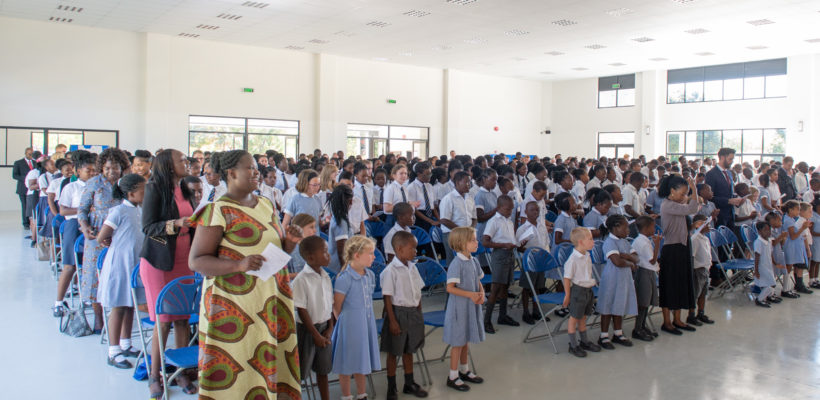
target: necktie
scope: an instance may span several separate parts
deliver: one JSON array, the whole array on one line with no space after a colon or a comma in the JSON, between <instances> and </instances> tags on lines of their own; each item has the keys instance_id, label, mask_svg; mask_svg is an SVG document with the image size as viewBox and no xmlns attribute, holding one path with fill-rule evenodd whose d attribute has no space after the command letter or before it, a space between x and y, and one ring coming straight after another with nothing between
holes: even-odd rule
<instances>
[{"instance_id":1,"label":"necktie","mask_svg":"<svg viewBox=\"0 0 820 400\"><path fill-rule=\"evenodd\" d=\"M282 171L282 175L284 191L287 191L289 188L288 180L286 174L283 172Z\"/></svg>"},{"instance_id":2,"label":"necktie","mask_svg":"<svg viewBox=\"0 0 820 400\"><path fill-rule=\"evenodd\" d=\"M406 195L403 187L401 186L400 185L400 189L402 196L402 201L406 203L407 201Z\"/></svg>"},{"instance_id":3,"label":"necktie","mask_svg":"<svg viewBox=\"0 0 820 400\"><path fill-rule=\"evenodd\" d=\"M208 198L208 202L213 202L215 197L215 188L216 187L212 188L209 194Z\"/></svg>"},{"instance_id":4,"label":"necktie","mask_svg":"<svg viewBox=\"0 0 820 400\"><path fill-rule=\"evenodd\" d=\"M423 196L425 203L425 214L429 214L431 208L430 205L429 197L426 189L426 185L425 183L421 183L422 188L423 192Z\"/></svg>"},{"instance_id":5,"label":"necktie","mask_svg":"<svg viewBox=\"0 0 820 400\"><path fill-rule=\"evenodd\" d=\"M730 187L733 186L732 183L732 181L727 170L723 170L723 173L725 177L727 182L730 186Z\"/></svg>"},{"instance_id":6,"label":"necktie","mask_svg":"<svg viewBox=\"0 0 820 400\"><path fill-rule=\"evenodd\" d=\"M384 190L383 188L379 188L380 192L379 199L379 203L382 204L383 204Z\"/></svg>"},{"instance_id":7,"label":"necktie","mask_svg":"<svg viewBox=\"0 0 820 400\"><path fill-rule=\"evenodd\" d=\"M30 170L31 169L34 167L32 167L32 163L31 160L26 159L26 162Z\"/></svg>"},{"instance_id":8,"label":"necktie","mask_svg":"<svg viewBox=\"0 0 820 400\"><path fill-rule=\"evenodd\" d=\"M364 208L365 208L368 215L371 211L366 191L366 188L363 184L361 187L362 195L362 199L364 204Z\"/></svg>"}]
</instances>

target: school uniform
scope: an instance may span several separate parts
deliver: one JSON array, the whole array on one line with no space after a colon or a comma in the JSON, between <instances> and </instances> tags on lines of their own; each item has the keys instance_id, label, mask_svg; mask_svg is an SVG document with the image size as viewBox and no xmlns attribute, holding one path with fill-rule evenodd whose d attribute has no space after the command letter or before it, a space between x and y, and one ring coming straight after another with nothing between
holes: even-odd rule
<instances>
[{"instance_id":1,"label":"school uniform","mask_svg":"<svg viewBox=\"0 0 820 400\"><path fill-rule=\"evenodd\" d=\"M359 199L362 203L364 209L368 215L372 214L373 210L374 203L373 194L372 190L365 185L361 184L358 180L354 182L353 193L355 198Z\"/></svg>"},{"instance_id":2,"label":"school uniform","mask_svg":"<svg viewBox=\"0 0 820 400\"><path fill-rule=\"evenodd\" d=\"M443 332L443 342L454 347L460 347L470 343L479 343L485 340L484 322L481 310L482 306L474 303L470 298L451 294L447 299ZM485 276L475 257L471 257L458 253L449 265L447 271L447 284L454 283L455 287L470 292L479 292L482 286L480 280Z\"/></svg>"},{"instance_id":3,"label":"school uniform","mask_svg":"<svg viewBox=\"0 0 820 400\"><path fill-rule=\"evenodd\" d=\"M400 231L404 231L412 234L411 226L403 227L397 222L396 222L384 237L383 240L383 246L385 251L385 255L390 254L396 255L392 244L392 239L395 234Z\"/></svg>"},{"instance_id":4,"label":"school uniform","mask_svg":"<svg viewBox=\"0 0 820 400\"><path fill-rule=\"evenodd\" d=\"M375 275L369 268L365 269L365 274L361 275L349 266L338 274L334 288L334 293L346 295L332 335L332 372L339 375L368 374L381 369L375 318L373 310L372 298L375 286Z\"/></svg>"},{"instance_id":5,"label":"school uniform","mask_svg":"<svg viewBox=\"0 0 820 400\"><path fill-rule=\"evenodd\" d=\"M322 204L316 195L311 197L304 193L300 192L295 192L287 204L284 209L284 214L290 215L292 217L301 213L307 214L313 217L316 221L316 228L318 233L320 226L320 221L322 210Z\"/></svg>"},{"instance_id":6,"label":"school uniform","mask_svg":"<svg viewBox=\"0 0 820 400\"><path fill-rule=\"evenodd\" d=\"M571 192L576 199L576 204L580 205L585 203L584 199L586 195L586 189L584 184L581 180L576 180L572 189Z\"/></svg>"},{"instance_id":7,"label":"school uniform","mask_svg":"<svg viewBox=\"0 0 820 400\"><path fill-rule=\"evenodd\" d=\"M813 191L810 189L802 193L802 201L809 203L812 203L816 198L820 198L820 191Z\"/></svg>"},{"instance_id":8,"label":"school uniform","mask_svg":"<svg viewBox=\"0 0 820 400\"><path fill-rule=\"evenodd\" d=\"M515 187L521 192L526 192L528 186L531 179L527 176L522 176L519 174L515 174L514 177Z\"/></svg>"},{"instance_id":9,"label":"school uniform","mask_svg":"<svg viewBox=\"0 0 820 400\"><path fill-rule=\"evenodd\" d=\"M60 207L67 207L75 209L79 209L82 192L86 186L86 182L79 179L68 184L62 189L59 201ZM66 245L65 249L72 249L77 238L80 234L78 219L78 214L65 216L65 228L60 242ZM76 262L73 251L66 251L61 254L62 260L62 264L67 265L76 265Z\"/></svg>"},{"instance_id":10,"label":"school uniform","mask_svg":"<svg viewBox=\"0 0 820 400\"><path fill-rule=\"evenodd\" d=\"M508 285L512 284L515 258L513 249L508 249L494 248L491 253L491 260L490 264L493 283ZM500 244L517 244L513 222L508 218L498 213L489 220L483 235L489 236L492 242Z\"/></svg>"},{"instance_id":11,"label":"school uniform","mask_svg":"<svg viewBox=\"0 0 820 400\"><path fill-rule=\"evenodd\" d=\"M577 221L573 218L565 211L561 211L554 223L554 233L562 232L562 239L566 241L570 240L570 235L573 229L577 227Z\"/></svg>"},{"instance_id":12,"label":"school uniform","mask_svg":"<svg viewBox=\"0 0 820 400\"><path fill-rule=\"evenodd\" d=\"M516 232L516 241L521 242L526 239L525 249L538 248L550 252L550 239L548 231L544 222L534 225L527 220L521 224ZM545 287L545 274L542 272L527 272L536 290L541 289ZM529 287L522 281L521 286L529 290Z\"/></svg>"},{"instance_id":13,"label":"school uniform","mask_svg":"<svg viewBox=\"0 0 820 400\"><path fill-rule=\"evenodd\" d=\"M752 203L749 199L744 199L743 203L739 206L735 207L735 223L741 225L751 225L755 222L755 218L745 220L741 221L737 221L737 217L746 217L750 216L753 211L756 211Z\"/></svg>"},{"instance_id":14,"label":"school uniform","mask_svg":"<svg viewBox=\"0 0 820 400\"><path fill-rule=\"evenodd\" d=\"M337 241L342 240L346 240L353 236L352 230L350 227L349 221L343 219L341 222L337 222L335 216L331 216L330 224L328 230L328 248L330 256L330 262L328 267L331 271L338 272L341 268L341 264L338 255L343 249L337 248Z\"/></svg>"},{"instance_id":15,"label":"school uniform","mask_svg":"<svg viewBox=\"0 0 820 400\"><path fill-rule=\"evenodd\" d=\"M607 216L602 215L594 206L583 218L583 226L592 229L600 229L603 225L605 228Z\"/></svg>"},{"instance_id":16,"label":"school uniform","mask_svg":"<svg viewBox=\"0 0 820 400\"><path fill-rule=\"evenodd\" d=\"M582 253L577 250L574 250L565 262L563 267L564 271L563 277L571 281L569 312L570 316L577 319L583 318L592 314L595 297L592 289L597 283L593 275L591 258L588 252Z\"/></svg>"},{"instance_id":17,"label":"school uniform","mask_svg":"<svg viewBox=\"0 0 820 400\"><path fill-rule=\"evenodd\" d=\"M449 220L459 227L466 227L472 225L472 220L477 218L473 199L468 196L462 196L458 191L454 190L442 199L440 206L440 218ZM449 246L448 240L450 229L443 224L440 225L443 235L443 243L446 251L447 263L449 264L453 259L453 252Z\"/></svg>"},{"instance_id":18,"label":"school uniform","mask_svg":"<svg viewBox=\"0 0 820 400\"><path fill-rule=\"evenodd\" d=\"M144 238L142 227L142 210L127 200L123 200L121 204L110 210L103 224L113 229L114 233L100 272L97 294L98 302L104 307L133 307L130 289L130 281L131 273L140 260L139 255L141 251Z\"/></svg>"},{"instance_id":19,"label":"school uniform","mask_svg":"<svg viewBox=\"0 0 820 400\"><path fill-rule=\"evenodd\" d=\"M530 196L533 190L533 187L535 183L539 181L538 179L533 179L528 183L526 188L523 194L521 195L525 197L525 198ZM550 187L552 183L550 179L546 177L546 179L541 182L543 182L547 185L548 191L550 191Z\"/></svg>"},{"instance_id":20,"label":"school uniform","mask_svg":"<svg viewBox=\"0 0 820 400\"><path fill-rule=\"evenodd\" d=\"M204 176L199 179L202 183L203 195L198 206L197 205L197 210L201 209L206 205L214 202L221 198L227 191L227 186L225 182L221 180L218 185L214 186L208 183L207 179Z\"/></svg>"},{"instance_id":21,"label":"school uniform","mask_svg":"<svg viewBox=\"0 0 820 400\"><path fill-rule=\"evenodd\" d=\"M645 214L644 207L645 202L642 202L642 198L638 190L634 185L630 184L625 184L622 190L623 199L620 204L620 205L628 219L632 220L635 218L631 215L625 212L626 208L625 208L628 204L632 209L635 212L639 215Z\"/></svg>"},{"instance_id":22,"label":"school uniform","mask_svg":"<svg viewBox=\"0 0 820 400\"><path fill-rule=\"evenodd\" d=\"M758 262L758 273L759 277L754 278L754 284L761 289L761 293L757 300L764 301L773 293L773 288L776 284L773 260L773 247L771 238L765 240L761 237L758 237L753 244L753 249L756 254Z\"/></svg>"},{"instance_id":23,"label":"school uniform","mask_svg":"<svg viewBox=\"0 0 820 400\"><path fill-rule=\"evenodd\" d=\"M630 268L617 267L609 257L614 254L623 253L634 253L626 239L621 239L610 233L603 244L603 252L606 259L606 264L601 275L601 280L598 297L598 311L603 315L609 315L624 316L637 314L637 300L632 272Z\"/></svg>"},{"instance_id":24,"label":"school uniform","mask_svg":"<svg viewBox=\"0 0 820 400\"><path fill-rule=\"evenodd\" d=\"M798 238L793 239L787 234L783 247L786 265L791 265L796 268L807 268L806 261L806 255L804 242L804 238L801 234ZM784 216L782 230L788 233L790 226L796 232L800 229L802 223L798 224L798 218L792 218L788 216Z\"/></svg>"},{"instance_id":25,"label":"school uniform","mask_svg":"<svg viewBox=\"0 0 820 400\"><path fill-rule=\"evenodd\" d=\"M407 193L407 183L403 184L398 183L398 181L393 181L385 188L384 193L384 203L390 203L394 206L399 203L403 202L407 203L409 200ZM389 212L385 211L385 214L392 215L392 211Z\"/></svg>"},{"instance_id":26,"label":"school uniform","mask_svg":"<svg viewBox=\"0 0 820 400\"><path fill-rule=\"evenodd\" d=\"M414 262L410 261L406 264L395 257L382 272L380 278L383 296L391 296L391 302L395 318L401 329L401 333L395 336L390 332L386 309L384 313L385 323L381 333L381 350L396 356L415 353L424 345L425 333L424 318L419 307L421 299L421 291L424 286L424 282L419 273Z\"/></svg>"},{"instance_id":27,"label":"school uniform","mask_svg":"<svg viewBox=\"0 0 820 400\"><path fill-rule=\"evenodd\" d=\"M475 206L476 210L481 209L486 212L488 212L496 209L497 205L497 196L483 187L481 187L474 198ZM476 228L478 238L481 238L488 223L489 223L489 219L483 222L478 222Z\"/></svg>"},{"instance_id":28,"label":"school uniform","mask_svg":"<svg viewBox=\"0 0 820 400\"><path fill-rule=\"evenodd\" d=\"M449 180L443 184L439 184L436 186L434 186L436 200L437 198L440 202L451 192L456 189L452 181L453 180Z\"/></svg>"},{"instance_id":29,"label":"school uniform","mask_svg":"<svg viewBox=\"0 0 820 400\"><path fill-rule=\"evenodd\" d=\"M275 212L279 213L278 212L282 210L283 202L283 194L279 189L274 186L269 186L263 182L259 187L259 194L260 196L268 198L275 207Z\"/></svg>"},{"instance_id":30,"label":"school uniform","mask_svg":"<svg viewBox=\"0 0 820 400\"><path fill-rule=\"evenodd\" d=\"M712 258L711 245L708 238L703 233L696 233L691 236L691 243L694 273L694 278L695 300L701 296L708 293L709 279L709 269L711 268L713 259Z\"/></svg>"},{"instance_id":31,"label":"school uniform","mask_svg":"<svg viewBox=\"0 0 820 400\"><path fill-rule=\"evenodd\" d=\"M350 209L348 211L348 220L351 228L354 234L361 234L361 229L362 223L368 219L369 217L368 213L366 212L363 204L361 200L354 196Z\"/></svg>"},{"instance_id":32,"label":"school uniform","mask_svg":"<svg viewBox=\"0 0 820 400\"><path fill-rule=\"evenodd\" d=\"M317 331L322 334L327 330L330 324L333 302L333 287L329 275L320 267L318 274L313 268L309 266L300 271L291 284L293 295L294 309L302 308L306 310ZM306 378L311 370L320 375L326 375L330 373L332 368L332 346L317 347L307 326L302 323L298 312L295 312L296 327L301 376Z\"/></svg>"},{"instance_id":33,"label":"school uniform","mask_svg":"<svg viewBox=\"0 0 820 400\"><path fill-rule=\"evenodd\" d=\"M810 180L808 175L802 172L798 171L794 174L793 180L795 189L798 194L802 194L807 191L810 191Z\"/></svg>"},{"instance_id":34,"label":"school uniform","mask_svg":"<svg viewBox=\"0 0 820 400\"><path fill-rule=\"evenodd\" d=\"M708 218L712 216L712 214L716 209L716 205L710 201L706 201L700 208L696 215L703 215ZM710 227L714 229L715 225L715 220L713 219L709 224Z\"/></svg>"},{"instance_id":35,"label":"school uniform","mask_svg":"<svg viewBox=\"0 0 820 400\"><path fill-rule=\"evenodd\" d=\"M651 305L658 306L657 274L659 270L659 266L657 260L653 263L650 262L654 254L654 244L652 240L643 234L639 234L634 240L632 244L632 251L637 254L639 259L638 268L634 273L634 278L636 291L637 303L639 307L647 307Z\"/></svg>"},{"instance_id":36,"label":"school uniform","mask_svg":"<svg viewBox=\"0 0 820 400\"><path fill-rule=\"evenodd\" d=\"M768 190L769 198L770 205L773 207L781 204L781 192L776 182L770 182L770 185L766 189Z\"/></svg>"},{"instance_id":37,"label":"school uniform","mask_svg":"<svg viewBox=\"0 0 820 400\"><path fill-rule=\"evenodd\" d=\"M820 238L816 237L812 237L811 248L812 257L811 255L811 261L816 262L820 262ZM812 212L811 222L813 222L813 227L810 229L815 233L820 233L820 213Z\"/></svg>"},{"instance_id":38,"label":"school uniform","mask_svg":"<svg viewBox=\"0 0 820 400\"><path fill-rule=\"evenodd\" d=\"M35 190L31 189L31 185L29 183L30 180L34 180L37 181L40 175L40 171L37 169L31 169L27 174L24 180L25 186L27 190L26 195L26 206L25 211L27 217L32 217L36 206L39 200L39 190Z\"/></svg>"},{"instance_id":39,"label":"school uniform","mask_svg":"<svg viewBox=\"0 0 820 400\"><path fill-rule=\"evenodd\" d=\"M507 193L506 195L512 199L514 204L514 211L518 211L523 201L522 197L517 188L514 189ZM500 189L498 185L491 191L498 197L504 194Z\"/></svg>"},{"instance_id":40,"label":"school uniform","mask_svg":"<svg viewBox=\"0 0 820 400\"><path fill-rule=\"evenodd\" d=\"M588 191L592 189L593 188L602 188L602 184L601 180L598 179L596 175L587 182L586 187L586 191Z\"/></svg>"},{"instance_id":41,"label":"school uniform","mask_svg":"<svg viewBox=\"0 0 820 400\"><path fill-rule=\"evenodd\" d=\"M373 205L383 206L384 200L384 194L385 188L374 184L374 185L372 189L372 193Z\"/></svg>"},{"instance_id":42,"label":"school uniform","mask_svg":"<svg viewBox=\"0 0 820 400\"><path fill-rule=\"evenodd\" d=\"M437 199L432 186L428 183L424 183L417 179L416 179L408 186L408 197L410 201L418 201L420 205L417 210L421 211L426 217L436 221L434 211ZM426 231L432 226L430 224L420 218L416 218L415 224Z\"/></svg>"}]
</instances>

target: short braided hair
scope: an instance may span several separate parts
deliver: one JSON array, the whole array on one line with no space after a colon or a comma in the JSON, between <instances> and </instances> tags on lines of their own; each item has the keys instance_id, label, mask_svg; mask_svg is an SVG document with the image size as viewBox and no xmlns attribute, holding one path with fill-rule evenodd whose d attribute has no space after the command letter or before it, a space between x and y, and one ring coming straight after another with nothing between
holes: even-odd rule
<instances>
[{"instance_id":1,"label":"short braided hair","mask_svg":"<svg viewBox=\"0 0 820 400\"><path fill-rule=\"evenodd\" d=\"M210 165L214 172L220 175L221 179L227 183L227 171L235 167L244 156L249 155L248 151L242 150L232 150L228 151L211 154Z\"/></svg>"}]
</instances>

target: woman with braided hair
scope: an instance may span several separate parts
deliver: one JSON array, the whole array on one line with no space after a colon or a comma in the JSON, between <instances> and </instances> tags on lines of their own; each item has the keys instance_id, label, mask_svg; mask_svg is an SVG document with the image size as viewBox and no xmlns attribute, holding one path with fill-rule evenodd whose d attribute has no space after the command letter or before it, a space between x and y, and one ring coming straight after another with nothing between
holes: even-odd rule
<instances>
[{"instance_id":1,"label":"woman with braided hair","mask_svg":"<svg viewBox=\"0 0 820 400\"><path fill-rule=\"evenodd\" d=\"M301 394L294 308L287 269L283 268L271 278L264 280L248 273L260 269L265 259L260 254L271 242L289 254L302 238L301 229L294 224L283 231L270 199L253 194L258 187L258 171L250 154L241 149L212 155L211 165L227 184L226 194L196 213L194 219L198 228L189 257L189 267L205 276L199 322L200 342L199 375L200 397L218 399L300 399Z\"/></svg>"}]
</instances>

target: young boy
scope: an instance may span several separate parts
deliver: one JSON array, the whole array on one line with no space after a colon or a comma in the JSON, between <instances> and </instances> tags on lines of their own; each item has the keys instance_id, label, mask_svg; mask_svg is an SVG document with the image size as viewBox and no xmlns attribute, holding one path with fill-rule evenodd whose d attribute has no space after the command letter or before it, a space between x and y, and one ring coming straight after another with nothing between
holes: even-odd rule
<instances>
[{"instance_id":1,"label":"young boy","mask_svg":"<svg viewBox=\"0 0 820 400\"><path fill-rule=\"evenodd\" d=\"M712 191L711 186L704 184L700 184L696 186L698 192L698 196L703 200L701 208L697 214L702 215L705 217L712 217L712 220L709 225L713 230L715 226L715 221L719 215L720 211L712 201L713 195Z\"/></svg>"},{"instance_id":2,"label":"young boy","mask_svg":"<svg viewBox=\"0 0 820 400\"><path fill-rule=\"evenodd\" d=\"M395 254L392 244L392 239L395 234L400 231L411 233L411 228L415 221L413 207L408 203L401 202L396 204L393 208L393 214L396 220L393 226L383 238L383 245L388 263L392 260Z\"/></svg>"},{"instance_id":3,"label":"young boy","mask_svg":"<svg viewBox=\"0 0 820 400\"><path fill-rule=\"evenodd\" d=\"M431 227L439 224L438 220L439 216L435 206L437 201L434 190L430 182L432 176L432 172L430 164L426 162L418 162L413 168L416 174L416 179L408 186L408 201L418 201L420 206L415 209L416 225L427 232Z\"/></svg>"},{"instance_id":4,"label":"young boy","mask_svg":"<svg viewBox=\"0 0 820 400\"><path fill-rule=\"evenodd\" d=\"M497 321L499 325L519 326L519 323L507 315L507 297L508 289L513 279L513 271L515 263L514 249L519 248L515 235L514 224L510 218L512 214L513 202L511 198L502 195L498 200L496 215L489 221L482 236L482 243L485 248L493 249L491 256L492 285L490 294L485 311L484 325L486 333L493 334L495 330L491 322L491 318L496 300L499 299L499 315Z\"/></svg>"},{"instance_id":5,"label":"young boy","mask_svg":"<svg viewBox=\"0 0 820 400\"><path fill-rule=\"evenodd\" d=\"M467 196L470 186L470 175L463 171L459 171L454 176L453 181L455 189L442 198L440 205L440 219L447 264L451 262L454 256L454 252L450 249L448 241L450 231L455 228L468 226L475 227L476 223L476 216L475 203L471 197Z\"/></svg>"},{"instance_id":6,"label":"young boy","mask_svg":"<svg viewBox=\"0 0 820 400\"><path fill-rule=\"evenodd\" d=\"M282 210L283 203L282 205L283 194L276 186L277 177L276 170L270 167L264 167L262 170L263 181L259 188L260 195L269 199L276 209L277 213Z\"/></svg>"},{"instance_id":7,"label":"young boy","mask_svg":"<svg viewBox=\"0 0 820 400\"><path fill-rule=\"evenodd\" d=\"M482 184L474 198L476 210L477 224L476 228L478 237L481 237L489 221L497 212L497 201L498 197L494 192L497 182L497 173L493 170L489 170L481 173L480 177L477 178Z\"/></svg>"},{"instance_id":8,"label":"young boy","mask_svg":"<svg viewBox=\"0 0 820 400\"><path fill-rule=\"evenodd\" d=\"M776 282L774 274L774 262L771 239L771 228L768 223L764 221L760 221L756 225L758 236L753 245L755 256L754 274L755 284L760 290L760 294L755 299L755 305L765 308L771 308L770 303L779 301L773 299L774 289Z\"/></svg>"},{"instance_id":9,"label":"young boy","mask_svg":"<svg viewBox=\"0 0 820 400\"><path fill-rule=\"evenodd\" d=\"M812 203L816 198L820 198L820 179L814 178L810 180L809 185L810 189L805 191L802 195L802 200L805 202Z\"/></svg>"},{"instance_id":10,"label":"young boy","mask_svg":"<svg viewBox=\"0 0 820 400\"><path fill-rule=\"evenodd\" d=\"M372 206L374 211L374 215L379 216L384 216L383 211L384 193L387 180L387 171L380 168L375 171L373 179L372 198L373 199Z\"/></svg>"},{"instance_id":11,"label":"young boy","mask_svg":"<svg viewBox=\"0 0 820 400\"><path fill-rule=\"evenodd\" d=\"M293 217L290 224L302 228L302 237L306 238L317 235L315 218L308 214L300 213ZM293 251L290 253L291 259L288 263L287 267L292 279L304 268L306 262L302 257L300 251L300 244L297 244Z\"/></svg>"},{"instance_id":12,"label":"young boy","mask_svg":"<svg viewBox=\"0 0 820 400\"><path fill-rule=\"evenodd\" d=\"M525 207L526 221L520 226L516 232L516 240L523 243L526 249L533 248L539 248L550 251L549 241L550 241L548 230L545 224L539 223L540 209L538 203L534 201L530 201ZM523 308L522 319L527 324L532 325L540 318L540 314L536 313L535 308L539 306L535 297L528 285L523 285L524 287L522 294L522 304ZM545 273L528 273L536 292L545 288ZM533 307L532 313L529 312L529 300L532 299Z\"/></svg>"},{"instance_id":13,"label":"young boy","mask_svg":"<svg viewBox=\"0 0 820 400\"><path fill-rule=\"evenodd\" d=\"M361 162L357 162L354 166L353 173L355 180L353 188L353 195L360 200L368 216L372 215L374 203L373 191L368 185L370 181L367 165Z\"/></svg>"},{"instance_id":14,"label":"young boy","mask_svg":"<svg viewBox=\"0 0 820 400\"><path fill-rule=\"evenodd\" d=\"M563 285L565 289L565 294L563 304L563 308L569 308L570 317L568 327L568 334L570 338L569 353L579 357L586 357L587 351L599 352L602 348L589 340L586 333L586 317L593 314L594 296L592 289L596 284L592 269L591 257L588 252L593 249L595 244L591 233L588 228L578 227L571 231L570 236L574 249L564 265ZM580 342L576 332L580 332Z\"/></svg>"},{"instance_id":15,"label":"young boy","mask_svg":"<svg viewBox=\"0 0 820 400\"><path fill-rule=\"evenodd\" d=\"M696 317L694 308L690 309L686 322L691 325L700 326L704 323L708 324L712 324L715 322L705 315L705 303L709 285L709 270L712 265L712 259L711 246L707 235L711 229L710 225L705 225L707 219L706 215L699 213L693 217L693 233L691 237L694 274L694 289L698 312Z\"/></svg>"},{"instance_id":16,"label":"young boy","mask_svg":"<svg viewBox=\"0 0 820 400\"><path fill-rule=\"evenodd\" d=\"M629 175L629 180L628 184L625 184L622 193L623 199L621 205L626 216L631 220L639 217L645 214L645 199L640 194L645 179L644 175L639 172L634 172Z\"/></svg>"},{"instance_id":17,"label":"young boy","mask_svg":"<svg viewBox=\"0 0 820 400\"><path fill-rule=\"evenodd\" d=\"M380 279L384 301L385 324L381 333L381 350L387 352L387 378L388 382L387 399L394 400L398 398L396 383L397 357L402 357L405 376L403 392L421 398L427 397L427 393L413 380L413 356L424 344L424 323L421 305L421 293L424 283L413 261L416 255L417 240L410 232L398 231L391 237L390 246L395 249L395 257L380 275Z\"/></svg>"},{"instance_id":18,"label":"young boy","mask_svg":"<svg viewBox=\"0 0 820 400\"><path fill-rule=\"evenodd\" d=\"M329 400L328 383L328 375L331 371L332 365L332 353L331 338L334 322L332 318L333 289L330 277L322 268L330 263L330 256L326 242L317 236L309 236L301 240L299 250L308 267L301 270L292 283L293 297L293 302L296 309L297 335L298 348L301 372L302 377L307 377L311 370L316 373L317 383L322 400Z\"/></svg>"},{"instance_id":19,"label":"young boy","mask_svg":"<svg viewBox=\"0 0 820 400\"><path fill-rule=\"evenodd\" d=\"M632 334L633 338L645 341L652 341L658 333L651 332L646 323L649 306L658 304L657 274L660 268L657 261L660 248L661 235L655 235L655 221L649 216L640 216L635 221L639 234L632 243L632 249L638 256L638 268L634 278L638 308L638 314Z\"/></svg>"}]
</instances>

